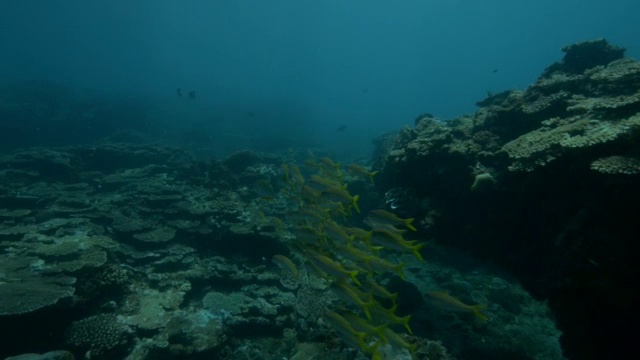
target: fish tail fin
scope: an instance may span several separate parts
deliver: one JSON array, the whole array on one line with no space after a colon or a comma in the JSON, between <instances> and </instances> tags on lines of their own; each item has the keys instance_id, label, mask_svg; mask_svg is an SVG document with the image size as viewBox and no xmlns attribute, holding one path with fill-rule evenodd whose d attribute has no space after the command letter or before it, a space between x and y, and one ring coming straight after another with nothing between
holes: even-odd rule
<instances>
[{"instance_id":1,"label":"fish tail fin","mask_svg":"<svg viewBox=\"0 0 640 360\"><path fill-rule=\"evenodd\" d=\"M392 295L388 298L392 301L393 305L396 305L397 304L397 300L396 299L398 298L399 294L399 292L398 292L391 294Z\"/></svg>"},{"instance_id":2,"label":"fish tail fin","mask_svg":"<svg viewBox=\"0 0 640 360\"><path fill-rule=\"evenodd\" d=\"M374 232L370 231L361 239L364 241L368 248L372 248L371 242L370 240Z\"/></svg>"},{"instance_id":3,"label":"fish tail fin","mask_svg":"<svg viewBox=\"0 0 640 360\"><path fill-rule=\"evenodd\" d=\"M413 231L417 231L417 230L412 224L412 222L416 219L412 218L408 218L403 220L404 225L409 229Z\"/></svg>"},{"instance_id":4,"label":"fish tail fin","mask_svg":"<svg viewBox=\"0 0 640 360\"><path fill-rule=\"evenodd\" d=\"M354 270L349 272L349 275L353 282L359 286L361 286L361 284L359 280L357 278L358 272L359 274L358 270Z\"/></svg>"},{"instance_id":5,"label":"fish tail fin","mask_svg":"<svg viewBox=\"0 0 640 360\"><path fill-rule=\"evenodd\" d=\"M362 304L362 309L366 316L368 320L371 320L372 318L371 314L369 309L377 304L372 300L371 300L367 303Z\"/></svg>"},{"instance_id":6,"label":"fish tail fin","mask_svg":"<svg viewBox=\"0 0 640 360\"><path fill-rule=\"evenodd\" d=\"M369 176L371 183L372 184L374 184L374 176L380 171L373 171L366 174Z\"/></svg>"},{"instance_id":7,"label":"fish tail fin","mask_svg":"<svg viewBox=\"0 0 640 360\"><path fill-rule=\"evenodd\" d=\"M350 235L349 237L348 235L348 240L346 241L349 243L347 244L352 246L355 240L355 235Z\"/></svg>"},{"instance_id":8,"label":"fish tail fin","mask_svg":"<svg viewBox=\"0 0 640 360\"><path fill-rule=\"evenodd\" d=\"M407 330L410 335L413 335L412 331L409 325L409 322L411 318L411 315L407 315L407 316L401 318L402 322L402 323Z\"/></svg>"},{"instance_id":9,"label":"fish tail fin","mask_svg":"<svg viewBox=\"0 0 640 360\"><path fill-rule=\"evenodd\" d=\"M352 204L355 209L357 213L360 213L360 210L358 205L357 202L359 198L359 195L356 195L352 197Z\"/></svg>"},{"instance_id":10,"label":"fish tail fin","mask_svg":"<svg viewBox=\"0 0 640 360\"><path fill-rule=\"evenodd\" d=\"M401 279L406 281L406 278L404 274L403 270L406 264L404 263L398 263L394 268L395 271Z\"/></svg>"},{"instance_id":11,"label":"fish tail fin","mask_svg":"<svg viewBox=\"0 0 640 360\"><path fill-rule=\"evenodd\" d=\"M381 345L383 341L382 339L378 339L374 344L369 347L365 349L365 352L371 354L371 359L374 360L382 360L385 358L384 357L383 353L378 350L379 346Z\"/></svg>"},{"instance_id":12,"label":"fish tail fin","mask_svg":"<svg viewBox=\"0 0 640 360\"><path fill-rule=\"evenodd\" d=\"M411 251L414 256L420 261L424 261L424 260L419 250L423 248L425 244L423 243L411 247Z\"/></svg>"},{"instance_id":13,"label":"fish tail fin","mask_svg":"<svg viewBox=\"0 0 640 360\"><path fill-rule=\"evenodd\" d=\"M484 321L488 321L489 320L487 316L482 312L487 309L487 305L485 304L479 304L471 307L471 312L477 317Z\"/></svg>"}]
</instances>

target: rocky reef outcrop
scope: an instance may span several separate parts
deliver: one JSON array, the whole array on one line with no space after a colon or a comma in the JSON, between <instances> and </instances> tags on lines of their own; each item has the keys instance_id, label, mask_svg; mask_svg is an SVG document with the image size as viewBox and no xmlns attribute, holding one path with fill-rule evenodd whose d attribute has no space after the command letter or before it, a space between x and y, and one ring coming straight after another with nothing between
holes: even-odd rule
<instances>
[{"instance_id":1,"label":"rocky reef outcrop","mask_svg":"<svg viewBox=\"0 0 640 360\"><path fill-rule=\"evenodd\" d=\"M523 91L513 90L491 95L476 104L480 107L475 113L442 122L429 115L418 117L415 128L405 128L395 135L395 142L375 160L380 173L378 187L387 194L387 201L406 213L420 213L422 229L439 243L474 253L511 271L538 297L548 299L565 333L564 339L568 355L584 358L598 354L604 357L632 343L623 328L637 323L638 317L632 306L640 297L640 292L633 284L639 271L640 246L637 240L640 194L640 62L624 57L624 50L600 39L565 46L562 60L548 67L532 85Z\"/></svg>"}]
</instances>

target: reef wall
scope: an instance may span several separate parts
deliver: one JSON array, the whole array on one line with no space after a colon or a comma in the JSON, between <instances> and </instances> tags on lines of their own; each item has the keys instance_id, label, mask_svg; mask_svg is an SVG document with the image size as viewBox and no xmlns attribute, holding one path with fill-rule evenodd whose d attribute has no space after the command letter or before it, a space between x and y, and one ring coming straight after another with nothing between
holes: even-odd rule
<instances>
[{"instance_id":1,"label":"reef wall","mask_svg":"<svg viewBox=\"0 0 640 360\"><path fill-rule=\"evenodd\" d=\"M563 47L564 58L546 69L533 85L522 91L507 91L489 96L478 103L479 108L475 113L442 122L429 115L419 117L414 128L405 128L396 135L393 144L376 159L379 189L386 194L385 199L401 213L421 214L421 229L442 245L460 248L504 267L516 275L536 297L548 299L563 332L566 355L570 358L602 358L634 344L623 328L637 324L638 316L632 307L637 303L640 292L633 284L638 275L640 194L638 183L640 179L640 62L624 57L624 50L601 39Z\"/></svg>"}]
</instances>

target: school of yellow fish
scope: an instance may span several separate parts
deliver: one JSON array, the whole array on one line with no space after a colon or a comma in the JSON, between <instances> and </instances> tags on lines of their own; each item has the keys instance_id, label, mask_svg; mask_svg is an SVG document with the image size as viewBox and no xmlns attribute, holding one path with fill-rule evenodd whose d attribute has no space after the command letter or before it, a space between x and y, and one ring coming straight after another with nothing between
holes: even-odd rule
<instances>
[{"instance_id":1,"label":"school of yellow fish","mask_svg":"<svg viewBox=\"0 0 640 360\"><path fill-rule=\"evenodd\" d=\"M270 217L273 225L294 235L287 240L283 238L292 253L300 254L296 258L305 259L301 265L328 281L331 289L342 301L342 305L325 313L323 321L330 326L344 343L368 354L374 359L382 359L379 347L384 344L406 349L413 354L416 347L403 339L402 333L412 333L409 323L410 315L402 317L396 314L396 293L392 293L376 280L380 274L392 272L404 279L404 263L395 263L386 259L390 253L404 252L412 254L422 262L420 250L425 245L405 238L407 230L416 231L411 219L401 218L394 214L380 209L370 211L364 222L369 229L347 226L347 220L354 212L361 213L358 205L359 195L353 195L348 191L341 165L326 157L318 159L312 156L305 163L303 170L292 164L282 166L283 177L278 194L263 196L267 200L276 196L286 196L292 208L286 215ZM271 259L282 271L296 280L299 276L298 266L289 257L279 254ZM352 176L367 179L373 184L375 174L356 164L352 164L343 168Z\"/></svg>"}]
</instances>

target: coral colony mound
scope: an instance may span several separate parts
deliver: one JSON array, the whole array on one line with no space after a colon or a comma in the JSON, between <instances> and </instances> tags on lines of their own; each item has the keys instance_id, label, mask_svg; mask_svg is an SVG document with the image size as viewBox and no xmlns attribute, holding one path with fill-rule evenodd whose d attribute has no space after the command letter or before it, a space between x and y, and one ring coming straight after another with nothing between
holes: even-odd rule
<instances>
[{"instance_id":1,"label":"coral colony mound","mask_svg":"<svg viewBox=\"0 0 640 360\"><path fill-rule=\"evenodd\" d=\"M631 285L637 273L640 154L640 64L602 39L566 46L564 59L550 66L527 90L490 94L473 114L442 122L427 114L416 119L416 126L377 138L373 166L343 164L323 153L297 149L280 156L244 151L216 161L197 161L187 151L172 147L126 143L22 149L0 156L0 327L5 329L0 359L339 359L532 359L603 358L632 346L623 326L638 323L633 307L640 291Z\"/></svg>"}]
</instances>

